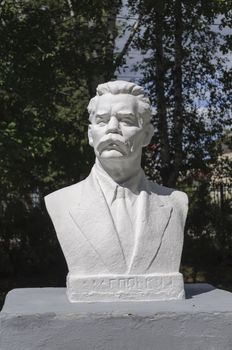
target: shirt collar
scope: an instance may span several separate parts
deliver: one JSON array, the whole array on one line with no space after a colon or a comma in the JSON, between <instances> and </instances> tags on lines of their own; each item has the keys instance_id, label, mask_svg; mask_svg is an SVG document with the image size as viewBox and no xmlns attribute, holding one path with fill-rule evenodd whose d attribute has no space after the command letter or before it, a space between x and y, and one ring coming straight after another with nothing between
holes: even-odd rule
<instances>
[{"instance_id":1,"label":"shirt collar","mask_svg":"<svg viewBox=\"0 0 232 350\"><path fill-rule=\"evenodd\" d=\"M97 162L93 167L101 187L103 191L105 197L108 204L112 204L116 196L118 187L124 187L127 189L126 191L129 197L132 197L139 194L142 188L143 181L145 177L144 171L143 171L141 167L140 170L135 175L125 182L120 184L119 184L113 180L110 176L103 168L99 162Z\"/></svg>"}]
</instances>

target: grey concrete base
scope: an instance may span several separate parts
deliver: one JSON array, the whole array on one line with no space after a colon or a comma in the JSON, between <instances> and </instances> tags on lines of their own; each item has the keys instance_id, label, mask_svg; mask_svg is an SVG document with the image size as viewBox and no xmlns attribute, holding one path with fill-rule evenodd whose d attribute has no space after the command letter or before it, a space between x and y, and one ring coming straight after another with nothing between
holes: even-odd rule
<instances>
[{"instance_id":1,"label":"grey concrete base","mask_svg":"<svg viewBox=\"0 0 232 350\"><path fill-rule=\"evenodd\" d=\"M144 302L119 302L71 303L67 300L65 288L18 289L11 291L8 295L3 309L0 315L0 350L87 350L91 349L102 350L217 350L232 350L232 293L216 289L206 284L185 285L187 300Z\"/></svg>"}]
</instances>

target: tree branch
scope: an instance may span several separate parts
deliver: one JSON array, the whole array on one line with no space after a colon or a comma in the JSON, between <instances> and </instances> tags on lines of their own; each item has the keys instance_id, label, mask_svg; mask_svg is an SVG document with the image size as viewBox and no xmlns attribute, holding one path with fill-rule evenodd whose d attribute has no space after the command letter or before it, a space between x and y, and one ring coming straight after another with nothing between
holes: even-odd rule
<instances>
[{"instance_id":1,"label":"tree branch","mask_svg":"<svg viewBox=\"0 0 232 350\"><path fill-rule=\"evenodd\" d=\"M67 3L70 10L70 16L73 17L74 17L75 14L73 9L72 2L71 0L67 0Z\"/></svg>"},{"instance_id":2,"label":"tree branch","mask_svg":"<svg viewBox=\"0 0 232 350\"><path fill-rule=\"evenodd\" d=\"M142 16L141 13L138 18L133 25L132 30L123 48L120 53L119 53L115 59L114 66L113 64L114 71L122 64L123 60L123 58L127 52L138 30Z\"/></svg>"}]
</instances>

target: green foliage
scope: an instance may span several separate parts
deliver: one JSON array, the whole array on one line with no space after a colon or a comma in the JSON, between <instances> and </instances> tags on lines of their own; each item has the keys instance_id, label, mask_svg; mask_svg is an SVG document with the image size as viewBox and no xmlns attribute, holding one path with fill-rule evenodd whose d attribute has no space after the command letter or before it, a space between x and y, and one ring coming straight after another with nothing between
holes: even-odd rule
<instances>
[{"instance_id":1,"label":"green foliage","mask_svg":"<svg viewBox=\"0 0 232 350\"><path fill-rule=\"evenodd\" d=\"M0 204L0 275L9 281L16 280L16 285L6 283L5 291L17 286L36 285L58 285L64 283L65 267L63 257L44 206L43 197L48 193L78 181L87 175L93 160L93 154L89 148L86 136L88 118L86 108L89 99L95 92L96 85L113 77L117 61L114 54L114 41L117 34L115 19L121 4L121 0L45 0L2 0L0 5ZM182 163L178 169L179 180L185 179L200 170L208 174L220 148L215 140L220 137L230 115L231 72L228 68L226 60L231 48L231 35L222 35L222 30L231 26L231 15L230 2L215 0L210 2L182 0L182 5L181 62L181 87L178 92L183 117L180 134ZM177 114L176 81L177 72L176 65L177 21L175 5L177 1L143 1L129 1L133 15L139 15L141 32L135 31L134 46L147 56L138 68L145 74L142 82L147 88L155 108L158 104L157 73L157 35L162 32L163 56L159 73L164 76L163 82L166 122L167 163L162 162L160 155L164 150L160 142L161 133L157 108L153 122L157 130L152 144L145 154L144 165L151 178L166 172L172 173L175 169L176 141L178 136L175 127ZM212 262L212 256L219 261L222 257L231 258L231 236L229 231L231 224L230 206L226 198L221 208L212 203L208 187L203 182L190 201L191 205L187 228L183 263L196 265L196 270L202 268L202 261ZM157 11L162 11L161 26L157 32ZM40 271L49 277L46 281L37 279ZM22 279L25 275L36 276L37 281ZM224 169L229 173L231 168L222 161ZM218 26L214 25L219 17L221 22ZM15 278L9 279L9 274Z\"/></svg>"},{"instance_id":2,"label":"green foliage","mask_svg":"<svg viewBox=\"0 0 232 350\"><path fill-rule=\"evenodd\" d=\"M213 200L215 189L210 185L208 181L203 180L198 183L198 187L192 192L187 190L190 200L190 207L187 222L182 261L183 266L193 267L191 277L184 269L187 278L195 282L199 279L197 277L200 271L202 280L207 280L217 284L223 283L225 288L231 288L232 283L231 276L227 276L226 272L231 270L232 248L232 242L231 229L232 225L231 204L232 192L229 197L219 204ZM216 274L224 268L224 274Z\"/></svg>"},{"instance_id":3,"label":"green foliage","mask_svg":"<svg viewBox=\"0 0 232 350\"><path fill-rule=\"evenodd\" d=\"M177 0L173 1L144 1L129 1L133 14L142 13L141 28L133 45L145 55L143 62L136 67L143 72L142 83L146 85L154 107L154 124L156 131L153 141L155 148L147 153L147 169L153 178L160 174L163 182L174 187L179 176L185 174L191 169L201 169L206 171L210 163L215 161L217 154L215 140L221 136L226 126L231 125L231 73L228 54L231 48L231 1L216 1L210 2ZM171 180L173 172L177 173L172 182Z\"/></svg>"},{"instance_id":4,"label":"green foliage","mask_svg":"<svg viewBox=\"0 0 232 350\"><path fill-rule=\"evenodd\" d=\"M47 270L58 264L59 258L65 266L53 229L45 209L43 197L54 190L79 181L88 174L90 167L93 162L93 153L88 146L87 137L88 117L86 107L98 82L102 82L112 76L114 39L117 34L115 23L115 17L122 1L115 0L110 3L106 1L72 1L72 9L68 1L58 0L22 0L16 1L6 0L0 2L0 103L1 107L0 130L0 237L1 274L31 273L29 271Z\"/></svg>"}]
</instances>

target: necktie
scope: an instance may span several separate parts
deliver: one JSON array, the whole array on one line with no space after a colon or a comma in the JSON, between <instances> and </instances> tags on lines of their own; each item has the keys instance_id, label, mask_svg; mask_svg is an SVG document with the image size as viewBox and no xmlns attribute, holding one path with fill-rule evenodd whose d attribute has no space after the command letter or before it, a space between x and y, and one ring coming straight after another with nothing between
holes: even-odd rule
<instances>
[{"instance_id":1,"label":"necktie","mask_svg":"<svg viewBox=\"0 0 232 350\"><path fill-rule=\"evenodd\" d=\"M128 266L130 265L130 261L133 249L134 241L133 233L132 214L131 205L128 193L126 188L117 185L114 201L112 203L112 212L116 227L125 257Z\"/></svg>"}]
</instances>

